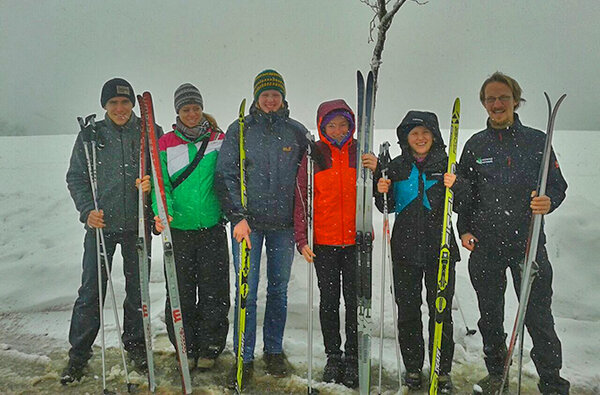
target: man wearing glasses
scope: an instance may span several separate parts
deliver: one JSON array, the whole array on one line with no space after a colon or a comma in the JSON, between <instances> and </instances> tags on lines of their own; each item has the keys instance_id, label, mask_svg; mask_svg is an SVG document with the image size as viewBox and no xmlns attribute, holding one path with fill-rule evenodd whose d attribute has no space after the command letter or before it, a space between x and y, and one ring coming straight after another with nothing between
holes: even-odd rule
<instances>
[{"instance_id":1,"label":"man wearing glasses","mask_svg":"<svg viewBox=\"0 0 600 395\"><path fill-rule=\"evenodd\" d=\"M521 266L525 253L531 214L547 214L557 208L564 199L567 186L553 152L545 196L536 197L534 193L537 183L545 141L545 133L523 125L515 111L523 101L519 84L510 76L497 72L483 82L480 92L480 100L488 114L487 128L473 136L467 141L461 157L458 175L470 183L470 196L459 207L458 229L463 246L471 251L469 262L470 279L477 295L480 314L478 325L482 335L486 366L489 374L474 387L475 391L493 395L500 389L507 351L504 327L504 295L507 283L506 269L510 268L516 293L520 292ZM568 394L570 383L559 376L562 363L561 345L554 328L554 321L551 309L552 285L552 270L545 247L546 240L542 227L536 261L540 268L532 287L525 323L533 341L531 356L539 375L538 388L542 394Z\"/></svg>"}]
</instances>

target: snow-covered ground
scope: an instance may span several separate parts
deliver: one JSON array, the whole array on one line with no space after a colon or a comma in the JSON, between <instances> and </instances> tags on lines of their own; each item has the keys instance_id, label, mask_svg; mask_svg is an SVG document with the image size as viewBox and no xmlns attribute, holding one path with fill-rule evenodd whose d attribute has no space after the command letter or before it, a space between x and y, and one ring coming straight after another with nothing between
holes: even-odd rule
<instances>
[{"instance_id":1,"label":"snow-covered ground","mask_svg":"<svg viewBox=\"0 0 600 395\"><path fill-rule=\"evenodd\" d=\"M62 391L57 382L59 373L66 362L67 338L71 310L80 281L83 230L65 185L65 175L75 135L36 137L0 137L0 297L0 393L28 392L52 393ZM600 241L600 204L595 198L600 182L600 165L596 155L600 142L600 132L556 131L554 146L569 186L566 202L546 219L549 255L554 269L554 293L553 306L557 331L563 345L563 375L571 381L574 394L600 393L600 316L598 280L600 269L595 251ZM289 309L284 346L289 360L295 367L295 375L283 381L261 376L257 377L256 392L306 392L306 316L307 272L303 259L297 254L289 287ZM172 348L166 339L163 310L165 293L159 241L155 238L151 278L152 326L155 336L161 387L176 392L179 384L172 357ZM465 337L465 326L459 312L454 310L456 348L454 377L461 393L469 393L470 385L484 374L480 334ZM457 293L469 328L475 328L478 317L475 294L470 284L466 268L467 252L462 249L463 261L457 265ZM396 362L393 345L390 297L386 294L384 366L387 372L383 387L390 393L395 393ZM225 354L217 366L217 372L212 374L194 374L194 387L212 393L223 393L224 376L233 359ZM114 365L111 384L119 381L117 338L111 312L106 312L107 340L110 347L109 367ZM91 360L90 377L68 390L74 393L99 391L101 387L99 353ZM374 250L374 323L379 322L381 244L378 236ZM318 379L325 361L317 314L315 316L314 377ZM118 252L115 259L113 278L119 305L124 295L124 284ZM535 394L535 369L527 353L525 359L526 389ZM394 130L377 130L376 144L386 139L392 143L392 157L399 153ZM507 291L506 330L510 329L514 318L516 301L513 290ZM315 384L324 393L353 392L338 385ZM475 131L461 131L459 150L466 139ZM377 340L373 338L374 371L377 366ZM380 236L381 216L375 214L374 225ZM260 359L262 341L260 328L256 357ZM134 374L132 380L143 383L145 379ZM318 291L315 286L315 306L318 302ZM526 337L525 346L530 349L530 340ZM226 354L231 350L231 334ZM264 280L261 290L264 299Z\"/></svg>"}]
</instances>

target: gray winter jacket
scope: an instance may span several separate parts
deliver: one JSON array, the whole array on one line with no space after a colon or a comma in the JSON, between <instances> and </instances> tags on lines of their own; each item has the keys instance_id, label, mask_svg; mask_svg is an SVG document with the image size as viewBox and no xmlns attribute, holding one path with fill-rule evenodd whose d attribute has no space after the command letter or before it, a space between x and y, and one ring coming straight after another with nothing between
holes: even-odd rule
<instances>
[{"instance_id":1,"label":"gray winter jacket","mask_svg":"<svg viewBox=\"0 0 600 395\"><path fill-rule=\"evenodd\" d=\"M97 122L97 169L98 207L104 212L105 232L133 231L137 229L138 211L138 193L135 182L139 175L140 135L140 120L133 112L131 117L127 123L121 127L116 126L106 114L104 120ZM88 215L94 208L82 135L80 131L74 145L66 178L68 188L76 207L80 214L79 218L82 223L86 224ZM162 135L162 130L158 126L157 131L157 138Z\"/></svg>"},{"instance_id":2,"label":"gray winter jacket","mask_svg":"<svg viewBox=\"0 0 600 395\"><path fill-rule=\"evenodd\" d=\"M220 152L216 169L215 186L226 217L234 225L243 219L247 220L251 228L266 230L275 230L293 227L293 211L296 174L302 157L306 150L308 142L306 138L307 130L302 124L290 118L287 104L279 111L267 114L259 110L253 102L249 115L245 117L246 184L247 194L247 210L242 209L241 200L239 156L239 124L237 120L229 126Z\"/></svg>"}]
</instances>

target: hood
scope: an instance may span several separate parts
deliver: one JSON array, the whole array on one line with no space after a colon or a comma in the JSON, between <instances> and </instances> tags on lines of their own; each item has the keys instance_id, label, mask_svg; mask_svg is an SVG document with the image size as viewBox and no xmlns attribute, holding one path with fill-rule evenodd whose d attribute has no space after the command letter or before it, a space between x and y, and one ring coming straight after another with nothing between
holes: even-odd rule
<instances>
[{"instance_id":1,"label":"hood","mask_svg":"<svg viewBox=\"0 0 600 395\"><path fill-rule=\"evenodd\" d=\"M325 142L338 147L342 146L353 137L355 130L355 116L349 105L342 99L336 99L321 103L318 108L317 113L317 127L320 139ZM338 143L327 135L323 130L327 122L329 122L328 115L329 115L335 112L339 112L347 117L350 122L350 128L348 133L344 138L341 143Z\"/></svg>"},{"instance_id":2,"label":"hood","mask_svg":"<svg viewBox=\"0 0 600 395\"><path fill-rule=\"evenodd\" d=\"M431 112L410 110L397 128L398 143L402 149L403 152L410 152L407 139L408 134L414 127L423 126L430 130L433 134L434 140L432 146L432 150L437 147L444 149L445 145L440 131L437 116Z\"/></svg>"}]
</instances>

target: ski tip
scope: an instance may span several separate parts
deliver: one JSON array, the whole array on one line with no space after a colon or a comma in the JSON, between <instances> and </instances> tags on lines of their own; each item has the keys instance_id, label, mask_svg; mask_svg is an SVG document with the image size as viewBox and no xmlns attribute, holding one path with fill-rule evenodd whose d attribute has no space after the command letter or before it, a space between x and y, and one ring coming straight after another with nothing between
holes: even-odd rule
<instances>
[{"instance_id":1,"label":"ski tip","mask_svg":"<svg viewBox=\"0 0 600 395\"><path fill-rule=\"evenodd\" d=\"M364 77L361 71L359 70L357 70L357 81L360 86L363 86L364 84Z\"/></svg>"},{"instance_id":2,"label":"ski tip","mask_svg":"<svg viewBox=\"0 0 600 395\"><path fill-rule=\"evenodd\" d=\"M244 98L241 103L240 106L238 116L239 122L243 122L244 121L245 113L246 98Z\"/></svg>"},{"instance_id":3,"label":"ski tip","mask_svg":"<svg viewBox=\"0 0 600 395\"><path fill-rule=\"evenodd\" d=\"M556 107L558 107L567 96L567 94L565 93L561 95L558 100L556 104Z\"/></svg>"},{"instance_id":4,"label":"ski tip","mask_svg":"<svg viewBox=\"0 0 600 395\"><path fill-rule=\"evenodd\" d=\"M460 98L456 97L453 104L453 113L460 113Z\"/></svg>"}]
</instances>

